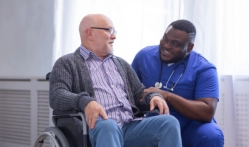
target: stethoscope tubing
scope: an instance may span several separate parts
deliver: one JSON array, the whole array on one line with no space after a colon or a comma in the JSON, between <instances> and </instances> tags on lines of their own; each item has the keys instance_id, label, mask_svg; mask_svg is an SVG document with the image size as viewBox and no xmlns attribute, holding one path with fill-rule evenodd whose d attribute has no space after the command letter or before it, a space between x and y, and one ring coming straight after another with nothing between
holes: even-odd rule
<instances>
[{"instance_id":1,"label":"stethoscope tubing","mask_svg":"<svg viewBox=\"0 0 249 147\"><path fill-rule=\"evenodd\" d=\"M188 61L188 57L184 59L174 67L173 71L172 71L170 76L167 81L165 86L163 86L165 88L170 90L173 91L174 89L174 88L184 73L186 69L187 65L186 60ZM168 83L174 73L179 66L183 64L184 66L184 67L178 79L177 80L171 88L168 88ZM159 80L155 83L155 87L160 88L162 87L162 86L161 80L162 76L163 62L161 58L160 59L160 73L158 79Z\"/></svg>"}]
</instances>

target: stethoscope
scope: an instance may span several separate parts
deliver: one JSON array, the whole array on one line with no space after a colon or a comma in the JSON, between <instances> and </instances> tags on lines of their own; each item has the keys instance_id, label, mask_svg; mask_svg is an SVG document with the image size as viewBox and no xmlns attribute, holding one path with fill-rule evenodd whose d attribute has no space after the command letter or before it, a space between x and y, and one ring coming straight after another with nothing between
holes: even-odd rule
<instances>
[{"instance_id":1,"label":"stethoscope","mask_svg":"<svg viewBox=\"0 0 249 147\"><path fill-rule=\"evenodd\" d=\"M174 91L174 89L178 82L181 78L185 71L187 64L187 62L186 64L184 59L182 62L177 64L174 68L167 81L165 85L164 87L163 85L163 88L167 89L171 91ZM168 84L175 71L176 71L179 66L180 68L180 65L184 65L184 68L183 68L181 73L176 82L173 82L171 88L168 87ZM160 74L158 80L158 82L155 83L155 87L158 88L162 88L162 84L160 81L161 81L162 71L162 60L160 60L160 65L161 63L160 68ZM188 58L184 58L187 59L188 61Z\"/></svg>"}]
</instances>

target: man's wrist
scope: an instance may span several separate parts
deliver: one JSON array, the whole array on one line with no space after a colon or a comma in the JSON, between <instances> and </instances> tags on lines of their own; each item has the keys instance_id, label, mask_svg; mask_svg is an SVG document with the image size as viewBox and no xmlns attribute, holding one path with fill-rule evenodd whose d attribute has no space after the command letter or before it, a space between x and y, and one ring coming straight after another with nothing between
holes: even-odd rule
<instances>
[{"instance_id":1,"label":"man's wrist","mask_svg":"<svg viewBox=\"0 0 249 147\"><path fill-rule=\"evenodd\" d=\"M153 97L157 96L163 99L164 101L164 97L160 94L155 92L150 92L149 103Z\"/></svg>"}]
</instances>

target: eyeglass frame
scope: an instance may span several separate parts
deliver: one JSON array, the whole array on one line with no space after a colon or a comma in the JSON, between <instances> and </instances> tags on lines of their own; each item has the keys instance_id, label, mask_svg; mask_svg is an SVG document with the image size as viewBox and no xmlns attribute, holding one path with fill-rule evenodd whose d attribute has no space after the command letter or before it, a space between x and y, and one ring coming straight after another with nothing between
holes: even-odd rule
<instances>
[{"instance_id":1,"label":"eyeglass frame","mask_svg":"<svg viewBox=\"0 0 249 147\"><path fill-rule=\"evenodd\" d=\"M92 29L100 29L108 31L111 35L116 35L117 33L117 31L116 30L112 28L108 28L96 27L89 27Z\"/></svg>"}]
</instances>

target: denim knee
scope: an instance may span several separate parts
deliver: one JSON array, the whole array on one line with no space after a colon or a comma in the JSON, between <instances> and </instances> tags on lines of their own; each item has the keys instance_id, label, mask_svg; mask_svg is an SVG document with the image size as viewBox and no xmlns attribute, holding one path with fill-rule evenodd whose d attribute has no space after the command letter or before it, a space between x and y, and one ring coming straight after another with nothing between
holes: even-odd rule
<instances>
[{"instance_id":1,"label":"denim knee","mask_svg":"<svg viewBox=\"0 0 249 147\"><path fill-rule=\"evenodd\" d=\"M95 147L104 146L112 147L123 146L123 135L122 131L119 127L118 125L114 120L110 119L105 120L101 119L99 120L97 120L94 129L90 130L89 131L89 136L91 144Z\"/></svg>"},{"instance_id":2,"label":"denim knee","mask_svg":"<svg viewBox=\"0 0 249 147\"><path fill-rule=\"evenodd\" d=\"M104 120L102 119L97 121L96 120L96 124L95 128L100 130L104 132L110 132L117 131L118 128L119 130L119 127L115 121L111 119Z\"/></svg>"},{"instance_id":3,"label":"denim knee","mask_svg":"<svg viewBox=\"0 0 249 147\"><path fill-rule=\"evenodd\" d=\"M179 122L174 116L170 115L160 115L160 118L162 123L166 123L167 127L170 128L176 128L180 130L180 126Z\"/></svg>"},{"instance_id":4,"label":"denim knee","mask_svg":"<svg viewBox=\"0 0 249 147\"><path fill-rule=\"evenodd\" d=\"M161 136L157 136L159 141L158 144L158 146L167 146L182 147L182 143L180 131L180 126L179 122L174 116L168 115L160 115L160 119L161 127L159 129L158 135L160 135Z\"/></svg>"}]
</instances>

